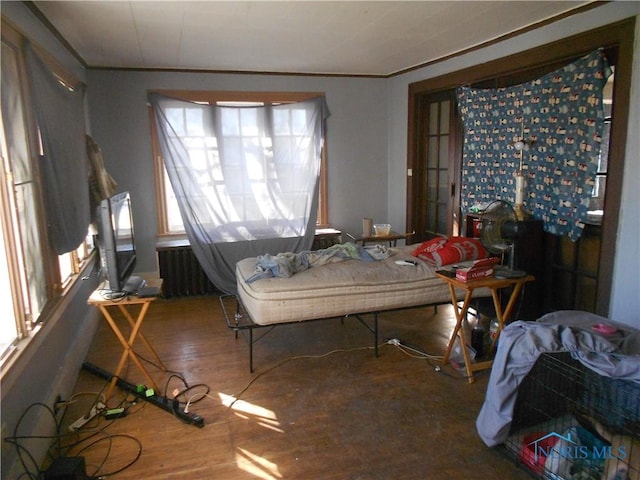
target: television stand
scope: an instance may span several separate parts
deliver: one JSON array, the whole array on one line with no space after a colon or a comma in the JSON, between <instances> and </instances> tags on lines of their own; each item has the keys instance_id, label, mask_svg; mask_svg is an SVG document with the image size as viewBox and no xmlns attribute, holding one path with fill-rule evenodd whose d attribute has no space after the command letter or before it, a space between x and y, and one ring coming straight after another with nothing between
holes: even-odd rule
<instances>
[{"instance_id":1,"label":"television stand","mask_svg":"<svg viewBox=\"0 0 640 480\"><path fill-rule=\"evenodd\" d=\"M104 285L100 285L90 296L87 303L96 307L102 312L104 318L119 341L123 348L118 364L106 393L107 400L109 399L115 386L126 364L128 357L132 360L142 373L150 386L159 391L157 385L133 349L134 342L138 338L143 342L159 366L164 372L168 371L160 358L142 332L142 323L151 304L158 297L152 296L140 297L123 293L121 297L116 298L104 294ZM124 333L111 314L110 309L118 308L130 326L130 332L128 336ZM149 286L157 287L159 292L162 285L162 279L155 279L148 282ZM141 306L135 319L129 307Z\"/></svg>"}]
</instances>

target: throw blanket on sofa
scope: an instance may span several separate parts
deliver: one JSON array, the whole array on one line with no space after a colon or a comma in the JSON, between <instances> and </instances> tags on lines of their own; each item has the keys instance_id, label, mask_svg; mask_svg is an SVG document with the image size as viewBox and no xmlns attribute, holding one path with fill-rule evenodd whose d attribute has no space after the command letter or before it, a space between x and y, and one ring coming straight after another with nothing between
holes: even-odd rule
<instances>
[{"instance_id":1,"label":"throw blanket on sofa","mask_svg":"<svg viewBox=\"0 0 640 480\"><path fill-rule=\"evenodd\" d=\"M256 268L256 273L246 280L247 284L263 278L280 277L288 278L299 272L306 270L311 267L351 259L355 259L363 261L374 261L390 257L389 248L381 245L367 248L350 243L334 245L326 249L314 251L304 251L299 253L287 252L278 254L274 256L268 254L257 257Z\"/></svg>"}]
</instances>

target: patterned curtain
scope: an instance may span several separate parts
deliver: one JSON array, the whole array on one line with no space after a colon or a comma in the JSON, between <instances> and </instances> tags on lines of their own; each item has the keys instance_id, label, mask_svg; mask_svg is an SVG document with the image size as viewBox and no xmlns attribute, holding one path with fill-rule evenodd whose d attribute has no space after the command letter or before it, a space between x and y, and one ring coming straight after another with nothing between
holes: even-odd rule
<instances>
[{"instance_id":1,"label":"patterned curtain","mask_svg":"<svg viewBox=\"0 0 640 480\"><path fill-rule=\"evenodd\" d=\"M515 174L521 169L526 181L526 191L523 202L524 210L544 222L545 231L558 235L566 235L575 242L581 235L595 181L600 153L604 116L602 100L602 90L611 72L602 51L597 50L556 71L530 82L510 87L494 89L476 89L462 86L458 90L458 106L464 123L464 137L461 200L463 213L482 207L494 200L500 199L513 203L515 199ZM514 146L518 141L524 141L526 147L521 156Z\"/></svg>"}]
</instances>

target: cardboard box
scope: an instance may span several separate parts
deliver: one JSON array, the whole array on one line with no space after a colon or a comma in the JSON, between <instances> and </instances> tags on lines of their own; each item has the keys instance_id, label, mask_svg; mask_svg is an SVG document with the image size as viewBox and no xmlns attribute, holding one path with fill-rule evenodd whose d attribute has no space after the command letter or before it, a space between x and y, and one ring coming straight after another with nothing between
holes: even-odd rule
<instances>
[{"instance_id":1,"label":"cardboard box","mask_svg":"<svg viewBox=\"0 0 640 480\"><path fill-rule=\"evenodd\" d=\"M493 257L474 261L469 267L459 268L456 271L456 279L463 282L491 277L493 276L493 267L499 262L498 258Z\"/></svg>"}]
</instances>

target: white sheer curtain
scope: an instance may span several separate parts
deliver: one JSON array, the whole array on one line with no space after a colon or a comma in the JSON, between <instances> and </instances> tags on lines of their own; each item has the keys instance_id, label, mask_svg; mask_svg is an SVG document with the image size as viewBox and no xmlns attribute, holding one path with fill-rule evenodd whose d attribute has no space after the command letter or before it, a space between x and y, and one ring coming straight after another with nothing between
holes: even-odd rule
<instances>
[{"instance_id":1,"label":"white sheer curtain","mask_svg":"<svg viewBox=\"0 0 640 480\"><path fill-rule=\"evenodd\" d=\"M289 104L242 107L204 105L170 98L157 94L150 94L166 169L179 206L183 222L193 250L212 282L225 293L235 292L235 263L240 259L261 254L308 250L312 244L315 228L321 153L325 121L328 111L324 97Z\"/></svg>"}]
</instances>

